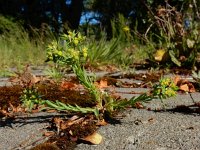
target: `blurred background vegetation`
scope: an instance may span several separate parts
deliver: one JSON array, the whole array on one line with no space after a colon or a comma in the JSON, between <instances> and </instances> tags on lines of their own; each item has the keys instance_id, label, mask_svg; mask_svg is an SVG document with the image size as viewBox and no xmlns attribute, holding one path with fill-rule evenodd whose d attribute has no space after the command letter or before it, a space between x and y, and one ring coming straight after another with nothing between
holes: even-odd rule
<instances>
[{"instance_id":1,"label":"blurred background vegetation","mask_svg":"<svg viewBox=\"0 0 200 150\"><path fill-rule=\"evenodd\" d=\"M200 49L200 1L194 0L104 0L17 0L0 0L0 7L0 69L4 71L8 68L13 67L19 67L27 63L35 65L39 65L44 64L46 49L47 44L53 39L57 39L59 35L65 33L69 30L76 30L88 37L86 43L89 47L88 62L88 66L98 67L100 65L106 65L111 64L121 68L126 69L134 63L143 61L147 59L157 65L167 64L167 66L174 65L179 67L184 66L191 68L196 67L198 60L198 56Z\"/></svg>"}]
</instances>

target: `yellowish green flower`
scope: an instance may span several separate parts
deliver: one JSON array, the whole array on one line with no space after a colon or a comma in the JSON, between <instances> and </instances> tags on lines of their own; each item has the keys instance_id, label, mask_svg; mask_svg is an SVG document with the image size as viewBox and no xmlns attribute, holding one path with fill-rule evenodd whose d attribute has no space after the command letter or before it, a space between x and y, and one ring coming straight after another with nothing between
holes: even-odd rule
<instances>
[{"instance_id":1,"label":"yellowish green flower","mask_svg":"<svg viewBox=\"0 0 200 150\"><path fill-rule=\"evenodd\" d=\"M76 36L73 40L73 42L76 46L77 45L79 44L79 40Z\"/></svg>"},{"instance_id":2,"label":"yellowish green flower","mask_svg":"<svg viewBox=\"0 0 200 150\"><path fill-rule=\"evenodd\" d=\"M86 60L88 54L86 53L88 53L88 49L85 47L84 46L82 50L83 54L83 56Z\"/></svg>"},{"instance_id":3,"label":"yellowish green flower","mask_svg":"<svg viewBox=\"0 0 200 150\"><path fill-rule=\"evenodd\" d=\"M124 28L123 26L123 31L126 32L130 32L130 30L129 26L125 26Z\"/></svg>"},{"instance_id":4,"label":"yellowish green flower","mask_svg":"<svg viewBox=\"0 0 200 150\"><path fill-rule=\"evenodd\" d=\"M79 51L73 50L75 51L71 51L71 57L74 61L78 61L79 59Z\"/></svg>"},{"instance_id":5,"label":"yellowish green flower","mask_svg":"<svg viewBox=\"0 0 200 150\"><path fill-rule=\"evenodd\" d=\"M174 89L168 88L166 89L164 94L168 97L171 97L176 95L176 91L172 90Z\"/></svg>"},{"instance_id":6,"label":"yellowish green flower","mask_svg":"<svg viewBox=\"0 0 200 150\"><path fill-rule=\"evenodd\" d=\"M169 78L165 78L160 80L160 85L163 86L169 86L171 82L171 79Z\"/></svg>"},{"instance_id":7,"label":"yellowish green flower","mask_svg":"<svg viewBox=\"0 0 200 150\"><path fill-rule=\"evenodd\" d=\"M57 54L59 56L63 56L63 52L62 51L58 51Z\"/></svg>"}]
</instances>

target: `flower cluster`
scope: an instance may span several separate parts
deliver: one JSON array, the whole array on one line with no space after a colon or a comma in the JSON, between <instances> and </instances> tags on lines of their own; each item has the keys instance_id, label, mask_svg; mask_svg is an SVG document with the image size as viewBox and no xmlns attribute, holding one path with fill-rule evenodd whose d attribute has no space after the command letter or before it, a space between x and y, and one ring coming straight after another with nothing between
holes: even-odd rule
<instances>
[{"instance_id":1,"label":"flower cluster","mask_svg":"<svg viewBox=\"0 0 200 150\"><path fill-rule=\"evenodd\" d=\"M160 79L159 83L153 86L153 94L154 96L158 96L161 99L171 97L176 95L176 90L177 92L178 88L171 78L164 78Z\"/></svg>"},{"instance_id":2,"label":"flower cluster","mask_svg":"<svg viewBox=\"0 0 200 150\"><path fill-rule=\"evenodd\" d=\"M86 61L87 57L88 48L82 45L85 39L85 37L80 34L73 31L74 32L70 31L66 34L62 35L60 40L58 41L54 41L50 44L48 45L47 50L47 61L51 61L55 62L64 63L69 65L78 64L82 63Z\"/></svg>"}]
</instances>

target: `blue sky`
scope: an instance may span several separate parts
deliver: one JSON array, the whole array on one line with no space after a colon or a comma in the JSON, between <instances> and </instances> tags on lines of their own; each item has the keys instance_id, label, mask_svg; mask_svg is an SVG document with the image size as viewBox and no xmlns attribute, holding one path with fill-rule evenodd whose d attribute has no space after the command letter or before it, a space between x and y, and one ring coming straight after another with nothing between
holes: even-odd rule
<instances>
[{"instance_id":1,"label":"blue sky","mask_svg":"<svg viewBox=\"0 0 200 150\"><path fill-rule=\"evenodd\" d=\"M94 17L97 18L100 16L96 13L94 12L83 12L80 20L80 24L85 24L83 23L89 22L89 24L96 24L100 23L98 20L94 19Z\"/></svg>"}]
</instances>

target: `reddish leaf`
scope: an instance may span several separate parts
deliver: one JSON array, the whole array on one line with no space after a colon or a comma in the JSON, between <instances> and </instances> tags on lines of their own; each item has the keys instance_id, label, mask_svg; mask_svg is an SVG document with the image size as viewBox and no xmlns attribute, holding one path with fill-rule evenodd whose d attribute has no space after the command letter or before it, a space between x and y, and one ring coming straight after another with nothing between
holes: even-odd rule
<instances>
[{"instance_id":1,"label":"reddish leaf","mask_svg":"<svg viewBox=\"0 0 200 150\"><path fill-rule=\"evenodd\" d=\"M180 85L179 89L185 92L189 92L189 89L188 84L182 84L184 85Z\"/></svg>"},{"instance_id":2,"label":"reddish leaf","mask_svg":"<svg viewBox=\"0 0 200 150\"><path fill-rule=\"evenodd\" d=\"M43 134L43 135L47 137L55 135L55 132L51 131L48 131Z\"/></svg>"},{"instance_id":3,"label":"reddish leaf","mask_svg":"<svg viewBox=\"0 0 200 150\"><path fill-rule=\"evenodd\" d=\"M175 85L177 85L181 79L180 76L179 77L178 75L174 77L174 81Z\"/></svg>"},{"instance_id":4,"label":"reddish leaf","mask_svg":"<svg viewBox=\"0 0 200 150\"><path fill-rule=\"evenodd\" d=\"M98 87L100 88L104 88L108 87L108 85L107 80L100 80Z\"/></svg>"},{"instance_id":5,"label":"reddish leaf","mask_svg":"<svg viewBox=\"0 0 200 150\"><path fill-rule=\"evenodd\" d=\"M76 84L73 83L68 81L63 81L60 86L60 89L63 90L70 90L76 87Z\"/></svg>"}]
</instances>

